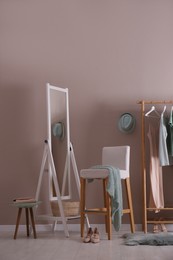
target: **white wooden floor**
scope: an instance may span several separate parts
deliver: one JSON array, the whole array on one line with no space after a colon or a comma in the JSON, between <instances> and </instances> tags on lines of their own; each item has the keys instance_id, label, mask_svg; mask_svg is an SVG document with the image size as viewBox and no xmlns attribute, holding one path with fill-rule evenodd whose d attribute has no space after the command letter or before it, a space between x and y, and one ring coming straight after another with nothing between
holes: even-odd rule
<instances>
[{"instance_id":1,"label":"white wooden floor","mask_svg":"<svg viewBox=\"0 0 173 260\"><path fill-rule=\"evenodd\" d=\"M128 246L124 245L124 241L122 237L123 234L129 232L122 231L113 233L113 239L110 241L107 240L107 237L103 230L99 232L101 232L101 240L99 244L95 244L89 243L87 244L83 243L80 237L79 231L70 231L70 238L65 238L63 231L55 231L54 233L50 231L37 231L38 238L34 239L32 236L28 238L26 236L25 231L19 231L17 239L13 241L13 231L0 231L0 260L93 260L140 260L173 260L173 246L145 246L141 245L137 246Z\"/></svg>"}]
</instances>

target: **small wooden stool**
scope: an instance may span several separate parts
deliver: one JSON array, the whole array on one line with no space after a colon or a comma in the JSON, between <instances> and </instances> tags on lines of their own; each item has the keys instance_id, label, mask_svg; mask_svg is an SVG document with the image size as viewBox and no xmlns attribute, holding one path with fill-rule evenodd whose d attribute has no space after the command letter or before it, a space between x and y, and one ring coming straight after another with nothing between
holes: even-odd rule
<instances>
[{"instance_id":1,"label":"small wooden stool","mask_svg":"<svg viewBox=\"0 0 173 260\"><path fill-rule=\"evenodd\" d=\"M36 202L32 202L16 203L12 204L18 208L18 212L16 224L14 236L14 239L16 239L19 225L22 211L22 209L25 209L26 217L26 225L27 235L29 238L29 213L30 211L31 225L32 223L33 234L35 239L37 238L35 226L34 216L33 212L33 208L39 204L40 202L38 201Z\"/></svg>"}]
</instances>

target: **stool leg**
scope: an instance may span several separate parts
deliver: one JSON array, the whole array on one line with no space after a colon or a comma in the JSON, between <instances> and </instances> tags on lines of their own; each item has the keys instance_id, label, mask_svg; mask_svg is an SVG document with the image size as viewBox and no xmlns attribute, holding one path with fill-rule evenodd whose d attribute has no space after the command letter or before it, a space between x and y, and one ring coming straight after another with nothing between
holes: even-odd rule
<instances>
[{"instance_id":1,"label":"stool leg","mask_svg":"<svg viewBox=\"0 0 173 260\"><path fill-rule=\"evenodd\" d=\"M26 225L27 235L29 238L29 215L28 208L25 208L26 218Z\"/></svg>"},{"instance_id":2,"label":"stool leg","mask_svg":"<svg viewBox=\"0 0 173 260\"><path fill-rule=\"evenodd\" d=\"M112 226L111 211L111 202L110 197L107 191L106 192L107 183L108 179L104 179L103 182L104 192L105 206L107 210L106 214L105 219L106 230L108 234L108 240L111 240L112 236Z\"/></svg>"},{"instance_id":3,"label":"stool leg","mask_svg":"<svg viewBox=\"0 0 173 260\"><path fill-rule=\"evenodd\" d=\"M19 225L20 220L22 211L22 208L19 208L18 211L17 219L16 224L14 236L14 239L16 239Z\"/></svg>"},{"instance_id":4,"label":"stool leg","mask_svg":"<svg viewBox=\"0 0 173 260\"><path fill-rule=\"evenodd\" d=\"M106 193L107 197L107 207L108 215L107 219L108 233L108 239L111 240L112 236L112 224L111 209L111 201L110 197L108 193Z\"/></svg>"},{"instance_id":5,"label":"stool leg","mask_svg":"<svg viewBox=\"0 0 173 260\"><path fill-rule=\"evenodd\" d=\"M132 198L131 191L130 180L131 179L127 178L125 180L127 195L128 202L128 206L130 210L130 218L131 228L131 232L134 233L135 231L135 225L134 218L133 207Z\"/></svg>"},{"instance_id":6,"label":"stool leg","mask_svg":"<svg viewBox=\"0 0 173 260\"><path fill-rule=\"evenodd\" d=\"M104 208L107 208L107 200L106 191L107 193L106 189L106 185L107 183L105 179L103 179L103 194L104 204ZM105 225L106 233L108 233L108 216L106 213L105 218Z\"/></svg>"},{"instance_id":7,"label":"stool leg","mask_svg":"<svg viewBox=\"0 0 173 260\"><path fill-rule=\"evenodd\" d=\"M80 178L81 185L79 186L81 187L80 190L80 214L81 230L81 237L85 236L84 235L84 230L85 214L85 200L86 184L86 180L82 178Z\"/></svg>"},{"instance_id":8,"label":"stool leg","mask_svg":"<svg viewBox=\"0 0 173 260\"><path fill-rule=\"evenodd\" d=\"M34 238L36 239L37 238L36 234L35 223L34 219L33 210L32 208L29 208L30 212L31 221L33 230Z\"/></svg>"}]
</instances>

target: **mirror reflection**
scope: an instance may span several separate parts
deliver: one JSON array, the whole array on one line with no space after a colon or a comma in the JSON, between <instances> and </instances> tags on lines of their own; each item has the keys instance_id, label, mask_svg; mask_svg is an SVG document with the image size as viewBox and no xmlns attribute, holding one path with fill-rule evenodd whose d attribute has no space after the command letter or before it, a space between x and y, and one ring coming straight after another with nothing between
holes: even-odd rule
<instances>
[{"instance_id":1,"label":"mirror reflection","mask_svg":"<svg viewBox=\"0 0 173 260\"><path fill-rule=\"evenodd\" d=\"M66 175L69 170L68 157L68 133L67 135L68 127L68 110L67 112L68 106L67 93L63 91L62 92L60 88L52 88L50 87L49 91L50 91L49 95L50 101L50 110L49 108L50 114L50 134L49 139L51 143L51 148L53 157L59 185L60 189L61 192L66 194L61 194L64 195L68 195L68 189L67 185L63 187L64 178L68 177ZM56 196L53 186L53 197Z\"/></svg>"}]
</instances>

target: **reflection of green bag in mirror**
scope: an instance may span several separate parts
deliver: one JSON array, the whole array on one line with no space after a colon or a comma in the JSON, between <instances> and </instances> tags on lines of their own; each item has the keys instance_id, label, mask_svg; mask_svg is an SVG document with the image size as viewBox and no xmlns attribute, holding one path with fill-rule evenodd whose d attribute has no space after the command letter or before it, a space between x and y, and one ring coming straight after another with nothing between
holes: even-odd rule
<instances>
[{"instance_id":1,"label":"reflection of green bag in mirror","mask_svg":"<svg viewBox=\"0 0 173 260\"><path fill-rule=\"evenodd\" d=\"M64 138L64 134L65 130L64 132L64 126L63 122L57 122L59 123L55 123L52 128L53 134L54 136L60 138L58 139L63 139Z\"/></svg>"}]
</instances>

